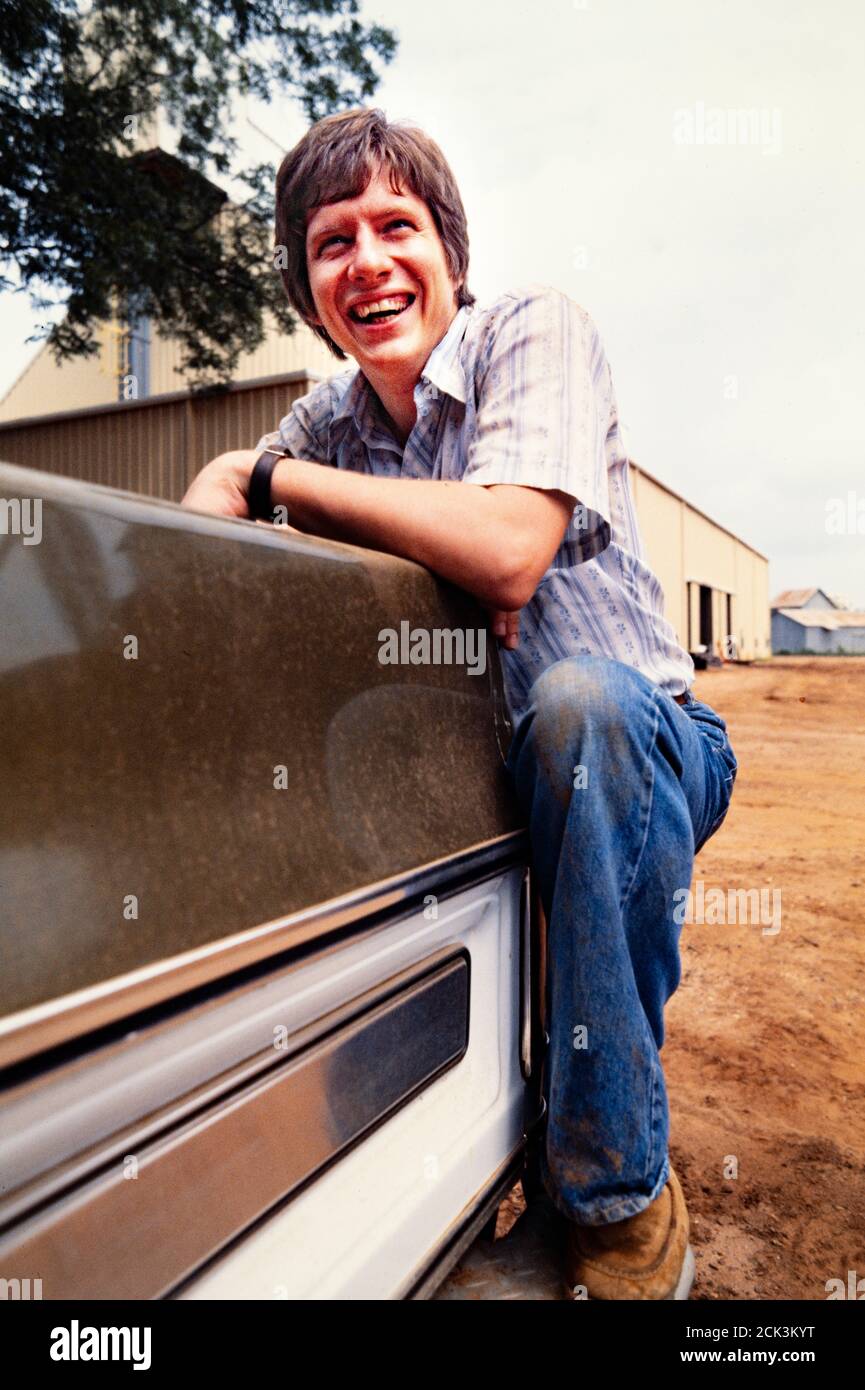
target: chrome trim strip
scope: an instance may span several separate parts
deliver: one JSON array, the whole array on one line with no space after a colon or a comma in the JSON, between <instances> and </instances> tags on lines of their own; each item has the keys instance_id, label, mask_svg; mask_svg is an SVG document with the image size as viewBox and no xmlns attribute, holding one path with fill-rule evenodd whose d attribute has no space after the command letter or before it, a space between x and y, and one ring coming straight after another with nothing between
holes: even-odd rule
<instances>
[{"instance_id":1,"label":"chrome trim strip","mask_svg":"<svg viewBox=\"0 0 865 1390\"><path fill-rule=\"evenodd\" d=\"M532 896L531 869L527 867L524 874L521 891L520 912L521 995L520 1000L520 1062L522 1075L527 1081L532 1075L532 997L531 952Z\"/></svg>"},{"instance_id":2,"label":"chrome trim strip","mask_svg":"<svg viewBox=\"0 0 865 1390\"><path fill-rule=\"evenodd\" d=\"M405 907L412 898L440 889L449 879L468 874L473 882L528 854L528 835L520 829L306 909L163 960L105 982L14 1014L0 1021L0 1067L8 1066L137 1012L279 954L312 939L349 926L365 918Z\"/></svg>"},{"instance_id":3,"label":"chrome trim strip","mask_svg":"<svg viewBox=\"0 0 865 1390\"><path fill-rule=\"evenodd\" d=\"M468 1046L470 989L468 956L462 950L431 969L426 961L382 983L365 1009L265 1076L146 1143L131 1133L122 1159L107 1165L99 1175L13 1227L0 1243L0 1264L7 1279L38 1269L46 1299L146 1299L164 1296L274 1209L463 1057Z\"/></svg>"},{"instance_id":4,"label":"chrome trim strip","mask_svg":"<svg viewBox=\"0 0 865 1390\"><path fill-rule=\"evenodd\" d=\"M195 1115L210 1109L307 1050L330 1034L455 956L450 942L416 961L280 1034L280 1047L276 1049L274 1028L284 1029L292 1011L286 1005L292 972L305 969L305 959L269 974L266 982L249 982L157 1024L40 1073L22 1086L6 1089L0 1129L0 1232L71 1189L79 1187L128 1152L131 1135L138 1149ZM333 951L338 965L341 952L358 951L351 941L341 948L337 942L312 955L315 961ZM221 1031L228 1012L228 1026L239 1045L227 1050ZM255 1010L244 1017L235 1006L242 1002Z\"/></svg>"}]
</instances>

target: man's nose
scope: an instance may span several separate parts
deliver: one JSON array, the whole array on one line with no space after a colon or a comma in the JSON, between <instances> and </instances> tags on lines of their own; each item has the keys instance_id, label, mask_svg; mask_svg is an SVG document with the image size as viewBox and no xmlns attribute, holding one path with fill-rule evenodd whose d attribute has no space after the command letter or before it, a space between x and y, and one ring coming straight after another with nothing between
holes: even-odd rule
<instances>
[{"instance_id":1,"label":"man's nose","mask_svg":"<svg viewBox=\"0 0 865 1390\"><path fill-rule=\"evenodd\" d=\"M386 247L376 233L370 228L358 229L349 268L350 277L365 280L390 270L391 260Z\"/></svg>"}]
</instances>

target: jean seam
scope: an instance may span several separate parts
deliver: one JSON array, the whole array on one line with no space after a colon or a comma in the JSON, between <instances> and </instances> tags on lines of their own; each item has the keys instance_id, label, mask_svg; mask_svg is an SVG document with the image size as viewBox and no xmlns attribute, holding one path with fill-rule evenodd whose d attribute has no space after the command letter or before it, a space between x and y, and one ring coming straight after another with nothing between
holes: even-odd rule
<instances>
[{"instance_id":1,"label":"jean seam","mask_svg":"<svg viewBox=\"0 0 865 1390\"><path fill-rule=\"evenodd\" d=\"M723 771L721 779L721 795L722 809L713 824L707 836L707 840L718 830L728 814L731 804L733 789L738 771L738 761L731 770L723 746L713 744L714 751L721 760ZM726 744L735 760L735 756L728 739L725 739Z\"/></svg>"},{"instance_id":2,"label":"jean seam","mask_svg":"<svg viewBox=\"0 0 865 1390\"><path fill-rule=\"evenodd\" d=\"M656 1150L660 1147L659 1142L663 1129L659 1096L659 1070L661 1065L659 1058L655 1058L652 1070L652 1094L650 1110L650 1153L646 1176L647 1180L651 1177L655 1169L655 1161ZM665 1151L661 1159L661 1168L667 1155Z\"/></svg>"},{"instance_id":3,"label":"jean seam","mask_svg":"<svg viewBox=\"0 0 865 1390\"><path fill-rule=\"evenodd\" d=\"M649 828L654 798L654 787L655 777L652 756L656 743L660 719L660 711L657 699L652 695L655 714L655 721L647 757L647 762L649 773L649 796L644 830L642 840L626 891L619 904L619 912L623 913L630 898L643 857L648 839Z\"/></svg>"}]
</instances>

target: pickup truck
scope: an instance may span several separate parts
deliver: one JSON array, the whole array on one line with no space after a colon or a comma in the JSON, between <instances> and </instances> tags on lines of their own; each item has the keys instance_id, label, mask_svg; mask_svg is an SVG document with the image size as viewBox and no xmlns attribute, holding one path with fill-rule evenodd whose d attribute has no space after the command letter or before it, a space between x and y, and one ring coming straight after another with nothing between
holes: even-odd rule
<instances>
[{"instance_id":1,"label":"pickup truck","mask_svg":"<svg viewBox=\"0 0 865 1390\"><path fill-rule=\"evenodd\" d=\"M543 919L530 883L527 836L503 764L510 728L494 639L484 666L382 659L382 633L481 631L487 617L471 598L409 562L247 521L202 516L165 502L7 464L0 465L0 1154L0 1279L7 1296L53 1299L407 1299L557 1296L531 1289L525 1249L508 1263L492 1236L499 1205L520 1179L532 1193L532 1155L543 1117ZM527 1246L549 1251L536 1217Z\"/></svg>"}]
</instances>

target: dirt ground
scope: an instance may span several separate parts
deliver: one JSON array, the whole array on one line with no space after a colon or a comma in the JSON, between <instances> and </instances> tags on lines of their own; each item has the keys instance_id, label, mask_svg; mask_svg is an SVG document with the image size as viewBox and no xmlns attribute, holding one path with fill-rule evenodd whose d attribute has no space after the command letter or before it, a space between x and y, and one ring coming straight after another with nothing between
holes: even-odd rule
<instances>
[{"instance_id":1,"label":"dirt ground","mask_svg":"<svg viewBox=\"0 0 865 1390\"><path fill-rule=\"evenodd\" d=\"M685 922L681 939L682 983L667 1007L663 1058L671 1107L671 1151L688 1203L698 1270L692 1300L827 1299L827 1279L865 1278L865 933L861 912L865 882L865 658L784 657L753 665L697 674L694 693L724 716L740 768L726 822L696 858L693 890L762 889L767 913L735 925ZM523 1205L517 1188L500 1211L497 1235L504 1234Z\"/></svg>"}]
</instances>

